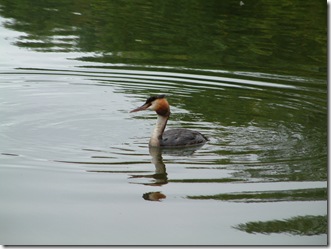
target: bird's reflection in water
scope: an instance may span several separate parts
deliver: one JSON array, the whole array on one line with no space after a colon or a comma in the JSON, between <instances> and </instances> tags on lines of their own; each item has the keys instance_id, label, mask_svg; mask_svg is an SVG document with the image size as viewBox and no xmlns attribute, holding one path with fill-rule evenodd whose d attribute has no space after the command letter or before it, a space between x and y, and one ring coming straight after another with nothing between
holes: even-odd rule
<instances>
[{"instance_id":1,"label":"bird's reflection in water","mask_svg":"<svg viewBox=\"0 0 331 249\"><path fill-rule=\"evenodd\" d=\"M155 166L155 173L146 175L131 175L130 178L146 178L153 179L152 183L143 183L141 184L152 186L160 186L164 185L168 183L168 179L166 170L166 166L163 161L163 154L175 156L187 156L192 154L203 145L199 145L201 146L196 146L184 148L167 148L153 147L149 147L149 152L152 157L152 162ZM143 194L143 199L151 201L161 201L161 199L165 199L167 195L165 195L159 191L150 192Z\"/></svg>"},{"instance_id":2,"label":"bird's reflection in water","mask_svg":"<svg viewBox=\"0 0 331 249\"><path fill-rule=\"evenodd\" d=\"M166 195L165 195L158 191L159 192L150 192L143 194L143 199L150 201L160 201L161 199L165 199L166 197Z\"/></svg>"},{"instance_id":3,"label":"bird's reflection in water","mask_svg":"<svg viewBox=\"0 0 331 249\"><path fill-rule=\"evenodd\" d=\"M130 178L149 178L154 180L150 183L143 183L144 185L157 186L161 186L168 183L168 181L165 164L164 165L162 154L162 149L158 147L149 147L149 152L152 157L152 162L155 166L155 173L151 174L144 175L138 174L140 175L131 175Z\"/></svg>"}]
</instances>

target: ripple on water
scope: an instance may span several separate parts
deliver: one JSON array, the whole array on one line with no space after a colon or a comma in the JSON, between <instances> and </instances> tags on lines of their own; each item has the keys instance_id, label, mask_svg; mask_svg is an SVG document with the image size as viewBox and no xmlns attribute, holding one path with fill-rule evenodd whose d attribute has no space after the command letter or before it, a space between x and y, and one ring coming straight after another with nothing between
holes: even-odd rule
<instances>
[{"instance_id":1,"label":"ripple on water","mask_svg":"<svg viewBox=\"0 0 331 249\"><path fill-rule=\"evenodd\" d=\"M286 224L297 226L315 219L325 221L327 193L327 147L326 88L319 83L315 84L311 79L304 80L265 75L253 75L190 70L186 69L166 72L162 69L144 70L109 68L83 68L78 70L59 70L21 69L14 73L4 73L5 81L0 84L0 111L2 115L0 125L0 155L2 180L11 192L3 195L6 199L8 213L31 204L31 214L40 215L39 210L67 215L69 222L73 213L79 217L97 217L101 222L101 227L114 227L114 220L127 227L142 223L154 212L157 205L157 216L162 208L160 219L166 218L171 226L178 221L173 219L175 210L178 217L184 214L190 223L193 217L199 216L197 223L200 232L201 219L208 227L221 225L228 235L238 236L232 230L249 231L261 231L261 227L286 219ZM148 147L148 141L155 122L155 113L129 114L130 110L142 104L149 95L167 93L172 113L167 128L188 128L200 131L210 139L203 147L184 150L153 150ZM145 201L163 202L154 205ZM36 203L40 203L42 208L36 210ZM86 207L86 212L76 213ZM253 221L270 220L264 223ZM141 223L136 221L142 215ZM72 212L66 213L71 206ZM302 215L298 218L292 216Z\"/></svg>"},{"instance_id":2,"label":"ripple on water","mask_svg":"<svg viewBox=\"0 0 331 249\"><path fill-rule=\"evenodd\" d=\"M22 144L8 150L8 146L2 148L2 155L20 155L46 159L53 161L80 164L91 171L100 166L113 165L130 167L150 164L150 156L147 152L148 137L155 121L155 116L151 113L139 116L131 116L128 111L140 104L151 94L167 93L172 105L172 115L168 124L169 128L179 126L198 130L210 137L210 142L191 156L178 156L164 155L166 162L172 164L183 163L187 169L189 164L197 168L209 167L234 170L230 177L246 181L251 179L283 181L292 177L301 167L306 168L315 163L319 165L324 162L326 151L325 146L317 146L327 131L323 125L312 127L313 120L321 117L325 119L326 105L321 98L327 93L320 82L316 84L310 79L240 72L217 72L187 69L178 72L107 68L83 68L79 70L20 69L21 81L13 85L3 85L1 89L21 100L19 104L11 99L3 97L3 111L8 114L1 125L4 144ZM310 175L304 174L301 169L301 179L309 179ZM8 81L15 75L5 74ZM269 171L267 179L261 172ZM318 176L314 180L322 180L324 176ZM291 176L285 178L285 172ZM284 177L279 177L281 171Z\"/></svg>"}]
</instances>

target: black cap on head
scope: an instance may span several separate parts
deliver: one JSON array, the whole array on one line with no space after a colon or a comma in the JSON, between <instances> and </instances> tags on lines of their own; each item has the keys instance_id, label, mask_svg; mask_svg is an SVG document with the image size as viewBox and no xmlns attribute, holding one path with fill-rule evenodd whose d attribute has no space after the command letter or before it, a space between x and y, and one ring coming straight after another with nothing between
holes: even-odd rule
<instances>
[{"instance_id":1,"label":"black cap on head","mask_svg":"<svg viewBox=\"0 0 331 249\"><path fill-rule=\"evenodd\" d=\"M166 97L167 96L163 94L163 95L152 96L147 99L145 104L150 103L156 100L157 99L161 99Z\"/></svg>"}]
</instances>

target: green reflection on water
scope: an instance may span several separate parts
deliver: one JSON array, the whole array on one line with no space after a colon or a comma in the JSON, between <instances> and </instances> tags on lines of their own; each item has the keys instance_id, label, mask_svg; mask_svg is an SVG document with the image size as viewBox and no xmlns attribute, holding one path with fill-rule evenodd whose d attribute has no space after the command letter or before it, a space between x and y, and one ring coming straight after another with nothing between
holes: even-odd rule
<instances>
[{"instance_id":1,"label":"green reflection on water","mask_svg":"<svg viewBox=\"0 0 331 249\"><path fill-rule=\"evenodd\" d=\"M240 179L225 178L221 178L219 179L175 179L169 180L169 182L182 183L224 183L233 182L244 181ZM194 199L193 197L192 199Z\"/></svg>"},{"instance_id":2,"label":"green reflection on water","mask_svg":"<svg viewBox=\"0 0 331 249\"><path fill-rule=\"evenodd\" d=\"M237 171L228 179L208 179L204 181L228 181L255 178L267 181L325 181L327 177L327 124L326 53L327 49L326 30L326 3L321 1L252 1L240 6L239 1L213 1L191 0L169 1L154 0L144 1L54 1L0 0L0 15L9 18L4 26L10 29L25 32L13 43L18 46L42 52L61 52L80 51L83 57L77 59L96 62L133 64L138 68L151 65L170 66L176 71L180 71L183 67L203 69L211 69L256 72L261 74L272 73L280 74L284 79L273 79L272 82L284 84L285 88L274 88L258 83L263 79L256 77L257 81L252 85L242 84L236 88L216 86L210 90L207 76L220 76L216 73L203 72L206 77L205 84L201 83L199 91L191 91L189 95L177 97L177 89L170 93L169 100L172 105L189 111L188 115L172 115L170 121L186 123L201 122L205 129L210 129L211 144L219 147L212 152L220 158L211 162ZM146 82L146 89L126 90L127 93L138 93L147 97L151 92ZM177 87L191 90L194 88L188 82L182 83L178 78ZM250 77L234 75L237 82L230 81L233 85ZM223 80L215 80L214 83L221 84ZM82 53L91 51L93 55ZM288 74L294 77L287 79Z\"/></svg>"},{"instance_id":3,"label":"green reflection on water","mask_svg":"<svg viewBox=\"0 0 331 249\"><path fill-rule=\"evenodd\" d=\"M215 86L201 83L198 91L186 82L175 82L177 88L170 93L169 102L180 110L188 110L189 114L172 114L171 121L194 125L200 123L211 138L207 153L212 159L198 162L199 170L212 166L231 171L228 178L215 177L206 179L192 179L190 175L185 179L172 179L172 175L156 172L149 173L142 170L88 170L88 172L130 174L130 180L139 180L146 185L163 185L168 183L219 183L220 187L224 183L234 184L244 182L327 181L327 104L326 71L327 60L326 19L327 7L325 2L296 0L247 1L241 6L238 1L201 0L151 1L125 1L15 0L0 0L0 15L8 19L4 26L9 29L23 32L13 45L39 52L82 52L77 60L108 63L109 67L117 64L134 65L136 69L152 66L171 67L173 71L182 72L182 68L210 69L252 72L260 74L279 74L283 79L272 79L272 83L281 83L285 87L275 88L260 84L263 78L255 77L257 81L252 85L237 83L250 77L231 74L224 76L235 77L237 87L221 87L222 80L215 80ZM192 199L206 199L239 202L314 201L327 200L327 188L275 191L262 191L186 197ZM252 222L238 225L238 229L252 233L288 233L306 235L326 233L327 216L304 216L282 221ZM147 163L141 160L113 162L103 161L87 162L79 160L67 163L89 166L135 165ZM148 96L151 91L147 86L144 90L133 88L125 92ZM185 96L176 97L179 87L192 91ZM205 76L219 76L218 73L202 71Z\"/></svg>"},{"instance_id":4,"label":"green reflection on water","mask_svg":"<svg viewBox=\"0 0 331 249\"><path fill-rule=\"evenodd\" d=\"M207 200L209 199L225 201L246 202L246 203L253 202L273 202L278 201L276 202L283 201L310 201L327 200L327 188L318 188L316 189L303 189L293 190L271 191L244 192L229 194L208 195L196 196L189 196L186 198L193 199Z\"/></svg>"},{"instance_id":5,"label":"green reflection on water","mask_svg":"<svg viewBox=\"0 0 331 249\"><path fill-rule=\"evenodd\" d=\"M244 231L248 233L261 233L265 234L276 233L288 233L294 235L303 235L310 236L314 235L327 234L328 228L328 221L327 216L316 216L309 215L305 216L299 216L288 219L282 220L275 220L263 222L249 222L244 224L240 224L234 228L239 230Z\"/></svg>"},{"instance_id":6,"label":"green reflection on water","mask_svg":"<svg viewBox=\"0 0 331 249\"><path fill-rule=\"evenodd\" d=\"M42 51L72 51L95 52L95 56L84 56L81 60L112 63L125 63L141 65L155 65L181 67L206 68L252 71L319 77L325 79L327 62L326 17L327 9L326 2L320 1L250 1L241 6L239 1L211 1L195 0L163 1L157 0L139 1L54 1L1 0L1 16L14 19L6 24L6 28L26 32L16 44L20 46Z\"/></svg>"}]
</instances>

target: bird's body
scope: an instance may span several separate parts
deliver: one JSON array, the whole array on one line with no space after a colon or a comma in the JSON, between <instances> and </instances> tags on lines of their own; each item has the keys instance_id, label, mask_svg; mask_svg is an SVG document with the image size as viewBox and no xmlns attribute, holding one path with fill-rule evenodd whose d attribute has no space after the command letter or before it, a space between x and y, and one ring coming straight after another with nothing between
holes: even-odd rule
<instances>
[{"instance_id":1,"label":"bird's body","mask_svg":"<svg viewBox=\"0 0 331 249\"><path fill-rule=\"evenodd\" d=\"M165 147L178 146L192 146L202 144L206 142L207 140L201 133L187 129L172 129L164 132L162 138L161 142L161 146Z\"/></svg>"},{"instance_id":2,"label":"bird's body","mask_svg":"<svg viewBox=\"0 0 331 249\"><path fill-rule=\"evenodd\" d=\"M148 98L144 105L133 110L130 112L135 112L148 109L153 110L157 113L158 117L156 125L152 133L149 143L150 146L155 147L176 147L191 146L200 145L204 144L207 140L207 138L197 131L193 131L188 129L173 129L164 131L168 120L170 115L170 107L164 95L159 95Z\"/></svg>"}]
</instances>

